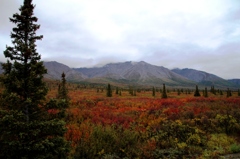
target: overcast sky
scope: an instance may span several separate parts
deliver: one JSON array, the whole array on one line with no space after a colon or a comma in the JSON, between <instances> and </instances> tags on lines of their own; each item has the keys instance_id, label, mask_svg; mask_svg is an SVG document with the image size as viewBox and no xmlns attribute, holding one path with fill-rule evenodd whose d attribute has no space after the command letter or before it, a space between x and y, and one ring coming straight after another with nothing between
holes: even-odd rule
<instances>
[{"instance_id":1,"label":"overcast sky","mask_svg":"<svg viewBox=\"0 0 240 159\"><path fill-rule=\"evenodd\" d=\"M32 0L36 6L34 13L39 18L38 22L41 26L37 33L44 36L42 41L37 42L37 49L44 61L57 61L72 67L84 67L101 66L107 63L114 62L137 61L144 61L154 65L163 66L170 69L175 68L191 68L208 72L226 79L235 78L240 78L240 0L47 0ZM18 9L24 0L0 0L0 61L5 62L3 52L7 45L11 45L10 33L14 25L9 22L9 18L15 13L19 11Z\"/></svg>"}]
</instances>

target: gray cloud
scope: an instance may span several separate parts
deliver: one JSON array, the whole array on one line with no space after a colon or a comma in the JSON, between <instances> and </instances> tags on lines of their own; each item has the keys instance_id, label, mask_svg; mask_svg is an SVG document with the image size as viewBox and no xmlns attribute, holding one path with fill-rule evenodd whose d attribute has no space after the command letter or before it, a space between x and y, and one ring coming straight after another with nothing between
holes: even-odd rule
<instances>
[{"instance_id":1,"label":"gray cloud","mask_svg":"<svg viewBox=\"0 0 240 159\"><path fill-rule=\"evenodd\" d=\"M32 2L36 4L35 14L39 19L38 23L42 25L37 34L44 35L44 39L38 42L38 50L41 55L43 60L61 62L71 67L84 67L99 66L111 62L136 61L145 61L157 65L166 67L170 69L176 67L183 68L187 67L201 70L212 73L224 78L240 78L240 74L237 68L240 68L239 50L240 34L240 2L236 0L229 1L225 0L199 0L195 1L189 0L183 0L179 1L173 0L166 1L144 0L140 1L134 0L125 1L119 0L114 1L108 0L103 0L99 1L93 0L71 0L67 1L61 0L52 0L47 3L41 0L36 0ZM5 50L5 44L9 44L11 40L9 37L12 26L7 19L14 13L17 12L21 2L20 0L2 0L1 11L5 14L0 14L1 21L0 26L0 32L2 35L0 38L0 51ZM0 62L4 59L0 54Z\"/></svg>"},{"instance_id":2,"label":"gray cloud","mask_svg":"<svg viewBox=\"0 0 240 159\"><path fill-rule=\"evenodd\" d=\"M12 23L11 24L9 19L14 13L18 12L18 8L20 7L21 3L20 1L16 0L1 0L0 7L0 45L0 53L1 51L0 57L0 61L4 61L5 59L3 53L3 52L6 48L6 45L11 45L10 33L11 31L14 26Z\"/></svg>"},{"instance_id":3,"label":"gray cloud","mask_svg":"<svg viewBox=\"0 0 240 159\"><path fill-rule=\"evenodd\" d=\"M9 18L12 17L13 13L19 12L18 11L19 6L20 8L21 2L20 4L18 0L3 0L1 1L0 10L0 32L1 34L5 34L7 31L11 30L11 28L15 25L13 25L9 22ZM9 33L10 32L6 33L9 34Z\"/></svg>"}]
</instances>

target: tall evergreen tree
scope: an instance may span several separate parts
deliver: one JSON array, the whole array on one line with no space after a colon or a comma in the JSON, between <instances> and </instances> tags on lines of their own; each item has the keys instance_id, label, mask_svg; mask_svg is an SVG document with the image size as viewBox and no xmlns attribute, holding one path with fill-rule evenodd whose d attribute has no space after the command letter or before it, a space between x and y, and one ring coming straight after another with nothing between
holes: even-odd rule
<instances>
[{"instance_id":1,"label":"tall evergreen tree","mask_svg":"<svg viewBox=\"0 0 240 159\"><path fill-rule=\"evenodd\" d=\"M59 99L63 99L67 101L69 101L68 90L66 84L65 74L63 71L62 76L62 80L60 84L59 83L58 92L57 98Z\"/></svg>"},{"instance_id":2,"label":"tall evergreen tree","mask_svg":"<svg viewBox=\"0 0 240 159\"><path fill-rule=\"evenodd\" d=\"M59 119L55 119L48 110L51 109L58 108L57 102L53 100L49 102L46 101L45 97L47 93L47 88L43 80L43 76L47 71L44 67L41 57L36 50L36 40L40 40L44 37L36 35L36 31L41 27L36 23L38 19L35 17L33 12L35 7L32 3L32 0L24 0L23 4L20 8L20 13L15 13L11 19L9 20L17 26L13 28L11 35L13 46L7 46L4 54L7 59L7 62L1 65L4 71L4 75L1 81L5 88L1 95L0 102L0 158L10 159L15 158L25 159L34 158L66 158L68 151L68 145L63 136L66 130L64 121Z\"/></svg>"},{"instance_id":3,"label":"tall evergreen tree","mask_svg":"<svg viewBox=\"0 0 240 159\"><path fill-rule=\"evenodd\" d=\"M58 112L57 117L63 118L66 117L66 108L70 107L69 106L70 98L68 95L68 90L66 84L65 74L63 71L62 76L62 80L60 84L59 84L57 97L58 101L57 102L59 103L57 103L59 111L59 114Z\"/></svg>"},{"instance_id":4,"label":"tall evergreen tree","mask_svg":"<svg viewBox=\"0 0 240 159\"><path fill-rule=\"evenodd\" d=\"M194 96L197 97L201 96L198 89L198 86L196 84L196 90L195 88Z\"/></svg>"},{"instance_id":5,"label":"tall evergreen tree","mask_svg":"<svg viewBox=\"0 0 240 159\"><path fill-rule=\"evenodd\" d=\"M163 100L165 98L167 98L166 87L165 89L165 84L163 84L162 96Z\"/></svg>"},{"instance_id":6,"label":"tall evergreen tree","mask_svg":"<svg viewBox=\"0 0 240 159\"><path fill-rule=\"evenodd\" d=\"M107 89L107 95L106 93L107 97L112 97L112 91L111 86L112 85L108 84Z\"/></svg>"}]
</instances>

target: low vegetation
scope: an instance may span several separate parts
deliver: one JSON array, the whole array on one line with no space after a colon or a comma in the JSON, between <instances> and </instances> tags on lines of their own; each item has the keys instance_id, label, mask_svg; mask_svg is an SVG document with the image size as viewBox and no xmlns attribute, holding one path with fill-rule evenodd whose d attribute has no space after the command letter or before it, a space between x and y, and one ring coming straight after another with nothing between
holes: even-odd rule
<instances>
[{"instance_id":1,"label":"low vegetation","mask_svg":"<svg viewBox=\"0 0 240 159\"><path fill-rule=\"evenodd\" d=\"M113 93L110 99L106 94L109 90L109 84L106 88L94 86L68 84L69 96L71 100L70 106L67 110L67 131L64 136L71 144L70 158L132 158L196 158L200 159L205 158L218 158L226 154L240 152L239 146L240 120L240 98L237 92L232 92L232 96L227 97L227 91L222 91L222 96L220 90L216 90L214 94L209 91L207 96L194 97L195 90L187 89L180 89L181 95L176 89L166 90L167 98L162 98L162 93L161 89L157 89L154 97L152 87L148 89L136 89L135 94L128 90L133 87L123 88L111 86L111 92L115 92L116 90L121 91L121 95ZM51 90L47 96L49 99L56 96L57 90L52 83ZM202 94L206 93L206 89L203 89Z\"/></svg>"}]
</instances>

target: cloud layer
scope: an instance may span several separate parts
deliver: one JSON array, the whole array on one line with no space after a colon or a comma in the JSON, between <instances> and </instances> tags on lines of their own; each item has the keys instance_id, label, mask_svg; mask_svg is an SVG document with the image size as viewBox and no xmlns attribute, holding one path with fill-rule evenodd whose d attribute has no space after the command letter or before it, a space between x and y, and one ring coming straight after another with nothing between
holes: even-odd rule
<instances>
[{"instance_id":1,"label":"cloud layer","mask_svg":"<svg viewBox=\"0 0 240 159\"><path fill-rule=\"evenodd\" d=\"M166 67L171 69L175 67L184 68L193 68L213 73L224 78L240 78L240 14L240 1L236 0L199 0L195 1L189 0L171 0L167 1L163 0L93 0L53 0L46 2L39 0L33 0L36 5L35 14L39 19L38 23L42 25L37 34L45 35L43 41L38 42L38 50L41 55L43 60L53 60L61 62L71 67L88 67L106 64L107 62L139 61L143 60L152 64ZM0 19L1 19L0 27L1 39L0 51L4 51L6 44L10 45L11 40L9 37L12 26L7 19L17 12L19 7L22 2L19 0L3 0L1 7ZM0 55L0 61L5 59Z\"/></svg>"}]
</instances>

